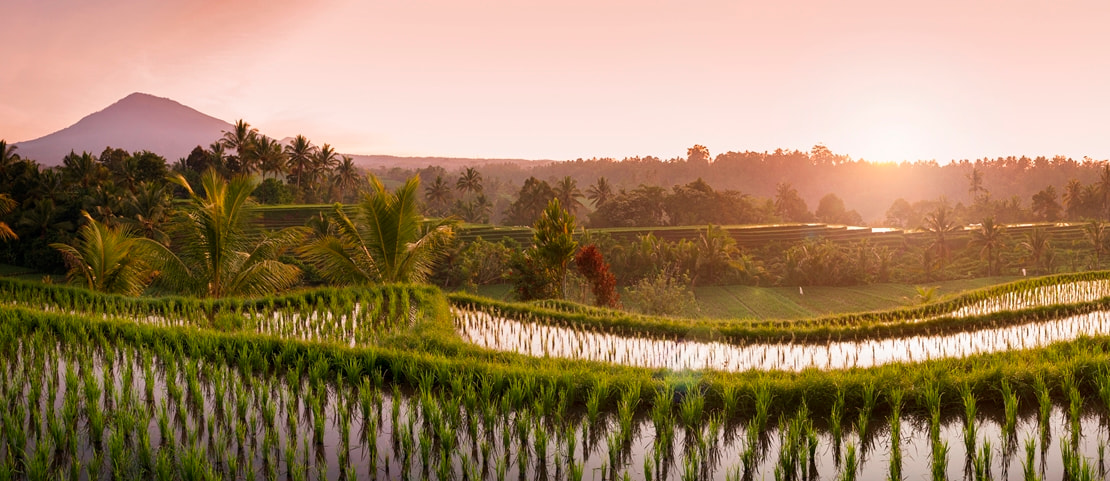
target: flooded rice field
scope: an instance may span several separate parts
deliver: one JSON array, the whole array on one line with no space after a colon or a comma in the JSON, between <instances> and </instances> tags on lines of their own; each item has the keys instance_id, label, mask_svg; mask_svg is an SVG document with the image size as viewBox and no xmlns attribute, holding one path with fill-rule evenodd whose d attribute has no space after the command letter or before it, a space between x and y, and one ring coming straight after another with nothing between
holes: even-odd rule
<instances>
[{"instance_id":1,"label":"flooded rice field","mask_svg":"<svg viewBox=\"0 0 1110 481\"><path fill-rule=\"evenodd\" d=\"M487 349L515 352L540 357L554 357L598 361L656 369L709 369L734 372L754 370L782 370L867 368L892 363L963 357L1019 349L1029 349L1088 336L1110 335L1110 311L1100 311L1048 320L948 334L843 341L831 340L826 343L761 343L741 344L652 337L636 337L512 320L483 312L458 310L455 317L457 331L464 340Z\"/></svg>"},{"instance_id":2,"label":"flooded rice field","mask_svg":"<svg viewBox=\"0 0 1110 481\"><path fill-rule=\"evenodd\" d=\"M0 363L0 399L4 404L0 437L0 475L6 479L482 479L713 480L792 479L832 480L853 472L861 479L937 479L1015 479L1031 472L1043 479L1061 479L1082 471L1103 477L1108 431L1105 407L1074 397L1069 409L1046 401L1008 408L1006 416L972 410L970 425L962 415L948 418L904 416L892 411L874 416L870 406L837 414L826 406L799 407L776 418L761 409L749 417L706 407L699 393L641 392L592 387L585 406L570 404L565 394L543 384L493 387L496 381L444 387L429 380L413 391L385 382L381 373L332 374L317 362L305 361L282 372L244 371L240 367L193 358L169 350L59 343L45 338L24 338ZM673 402L648 402L669 397Z\"/></svg>"}]
</instances>

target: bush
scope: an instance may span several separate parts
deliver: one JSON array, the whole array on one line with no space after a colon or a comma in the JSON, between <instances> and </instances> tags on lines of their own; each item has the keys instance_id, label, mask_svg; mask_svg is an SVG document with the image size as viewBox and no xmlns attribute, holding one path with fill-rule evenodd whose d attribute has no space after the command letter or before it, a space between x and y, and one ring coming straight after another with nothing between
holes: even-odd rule
<instances>
[{"instance_id":1,"label":"bush","mask_svg":"<svg viewBox=\"0 0 1110 481\"><path fill-rule=\"evenodd\" d=\"M270 178L264 180L255 190L252 195L259 203L268 205L291 204L294 198L292 190L282 182L274 178Z\"/></svg>"},{"instance_id":2,"label":"bush","mask_svg":"<svg viewBox=\"0 0 1110 481\"><path fill-rule=\"evenodd\" d=\"M640 280L637 284L630 288L626 296L633 310L649 315L672 316L695 316L699 312L694 294L688 287L688 281L685 277L677 278L668 272L662 272L654 276Z\"/></svg>"}]
</instances>

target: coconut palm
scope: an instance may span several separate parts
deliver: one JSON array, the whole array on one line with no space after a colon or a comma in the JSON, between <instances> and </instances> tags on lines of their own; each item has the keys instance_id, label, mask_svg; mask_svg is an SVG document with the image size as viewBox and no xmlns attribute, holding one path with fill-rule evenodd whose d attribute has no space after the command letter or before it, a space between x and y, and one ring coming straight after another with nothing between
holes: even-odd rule
<instances>
[{"instance_id":1,"label":"coconut palm","mask_svg":"<svg viewBox=\"0 0 1110 481\"><path fill-rule=\"evenodd\" d=\"M941 204L936 210L926 216L922 229L928 232L932 235L933 240L930 246L930 250L934 251L937 255L936 259L942 266L949 256L948 239L951 233L955 232L960 226L955 222L950 208L945 204Z\"/></svg>"},{"instance_id":2,"label":"coconut palm","mask_svg":"<svg viewBox=\"0 0 1110 481\"><path fill-rule=\"evenodd\" d=\"M1037 273L1043 273L1044 269L1052 258L1052 246L1046 230L1042 228L1036 228L1031 231L1026 240L1020 243L1020 247L1025 251L1028 257Z\"/></svg>"},{"instance_id":3,"label":"coconut palm","mask_svg":"<svg viewBox=\"0 0 1110 481\"><path fill-rule=\"evenodd\" d=\"M586 194L587 199L591 201L596 209L598 208L607 202L612 198L613 194L611 186L605 177L599 177L595 183L587 189Z\"/></svg>"},{"instance_id":4,"label":"coconut palm","mask_svg":"<svg viewBox=\"0 0 1110 481\"><path fill-rule=\"evenodd\" d=\"M447 206L451 199L451 189L447 182L443 180L442 176L437 175L435 181L425 188L425 199L433 208L436 213L441 214L445 211Z\"/></svg>"},{"instance_id":5,"label":"coconut palm","mask_svg":"<svg viewBox=\"0 0 1110 481\"><path fill-rule=\"evenodd\" d=\"M481 193L483 189L482 182L482 176L474 167L466 167L464 171L460 176L456 183L456 189L466 194L474 194Z\"/></svg>"},{"instance_id":6,"label":"coconut palm","mask_svg":"<svg viewBox=\"0 0 1110 481\"><path fill-rule=\"evenodd\" d=\"M434 262L442 256L446 242L453 236L452 222L448 220L428 221L418 209L419 178L415 175L394 192L388 192L376 176L371 175L369 181L372 191L363 193L352 220L337 204L331 218L337 235L323 236L298 251L307 262L315 266L324 278L340 285L405 282L423 282L430 275Z\"/></svg>"},{"instance_id":7,"label":"coconut palm","mask_svg":"<svg viewBox=\"0 0 1110 481\"><path fill-rule=\"evenodd\" d=\"M275 178L280 174L287 172L288 168L287 161L287 157L280 142L266 136L259 136L254 149L258 169L264 178L268 174L272 174Z\"/></svg>"},{"instance_id":8,"label":"coconut palm","mask_svg":"<svg viewBox=\"0 0 1110 481\"><path fill-rule=\"evenodd\" d=\"M971 231L971 245L980 248L980 255L986 258L988 263L987 276L994 275L994 264L999 250L1003 249L1005 242L1005 226L996 224L992 218L988 217L981 222L979 229Z\"/></svg>"},{"instance_id":9,"label":"coconut palm","mask_svg":"<svg viewBox=\"0 0 1110 481\"><path fill-rule=\"evenodd\" d=\"M164 247L153 241L134 234L128 226L112 228L92 218L87 212L82 212L86 222L78 231L78 236L72 244L54 243L49 245L60 251L68 268L67 277L70 282L79 281L87 288L102 292L130 295L140 295L153 278L156 253L166 251Z\"/></svg>"},{"instance_id":10,"label":"coconut palm","mask_svg":"<svg viewBox=\"0 0 1110 481\"><path fill-rule=\"evenodd\" d=\"M313 189L318 194L321 187L321 180L329 178L329 171L335 168L339 161L339 157L334 148L326 143L316 150L312 158L312 167L308 176Z\"/></svg>"},{"instance_id":11,"label":"coconut palm","mask_svg":"<svg viewBox=\"0 0 1110 481\"><path fill-rule=\"evenodd\" d=\"M577 186L577 181L569 176L564 176L554 187L556 197L568 212L574 215L582 204L578 199L584 195Z\"/></svg>"},{"instance_id":12,"label":"coconut palm","mask_svg":"<svg viewBox=\"0 0 1110 481\"><path fill-rule=\"evenodd\" d=\"M1066 185L1063 196L1065 207L1065 214L1068 220L1075 220L1079 218L1082 207L1083 199L1083 185L1078 179L1070 179Z\"/></svg>"},{"instance_id":13,"label":"coconut palm","mask_svg":"<svg viewBox=\"0 0 1110 481\"><path fill-rule=\"evenodd\" d=\"M19 203L6 194L0 194L0 217L10 214ZM14 231L9 226L6 222L0 221L0 241L16 240L18 237Z\"/></svg>"},{"instance_id":14,"label":"coconut palm","mask_svg":"<svg viewBox=\"0 0 1110 481\"><path fill-rule=\"evenodd\" d=\"M119 220L123 223L129 225L137 232L148 238L168 245L170 241L169 236L164 232L163 228L170 215L170 211L172 207L172 192L168 184L163 182L143 182L138 185L136 192L130 193L124 201L124 212L126 216Z\"/></svg>"},{"instance_id":15,"label":"coconut palm","mask_svg":"<svg viewBox=\"0 0 1110 481\"><path fill-rule=\"evenodd\" d=\"M1100 200L1101 214L1103 219L1110 217L1110 163L1106 163L1104 162L1100 171L1099 180L1097 184Z\"/></svg>"},{"instance_id":16,"label":"coconut palm","mask_svg":"<svg viewBox=\"0 0 1110 481\"><path fill-rule=\"evenodd\" d=\"M0 175L6 172L9 166L20 159L20 155L14 152L17 148L16 146L9 144L4 140L0 139Z\"/></svg>"},{"instance_id":17,"label":"coconut palm","mask_svg":"<svg viewBox=\"0 0 1110 481\"><path fill-rule=\"evenodd\" d=\"M236 123L231 131L224 131L219 143L229 150L234 150L238 166L239 171L249 173L255 168L254 155L253 151L259 134L257 129L250 126L250 124L240 119Z\"/></svg>"},{"instance_id":18,"label":"coconut palm","mask_svg":"<svg viewBox=\"0 0 1110 481\"><path fill-rule=\"evenodd\" d=\"M1110 232L1107 231L1105 223L1097 221L1088 222L1084 227L1084 233L1086 241L1091 247L1095 255L1095 269L1101 267L1101 255L1105 250Z\"/></svg>"},{"instance_id":19,"label":"coconut palm","mask_svg":"<svg viewBox=\"0 0 1110 481\"><path fill-rule=\"evenodd\" d=\"M976 167L972 167L972 171L966 175L969 181L969 193L973 202L980 197L981 193L985 196L986 190L983 186L983 173Z\"/></svg>"},{"instance_id":20,"label":"coconut palm","mask_svg":"<svg viewBox=\"0 0 1110 481\"><path fill-rule=\"evenodd\" d=\"M313 164L313 160L317 149L304 135L297 135L289 145L285 146L285 151L288 158L289 170L290 176L294 177L294 182L299 191L303 180L310 174Z\"/></svg>"},{"instance_id":21,"label":"coconut palm","mask_svg":"<svg viewBox=\"0 0 1110 481\"><path fill-rule=\"evenodd\" d=\"M333 185L339 192L340 198L345 198L344 194L351 191L359 184L360 176L358 170L350 156L342 155L339 163L335 169L335 173L333 177Z\"/></svg>"},{"instance_id":22,"label":"coconut palm","mask_svg":"<svg viewBox=\"0 0 1110 481\"><path fill-rule=\"evenodd\" d=\"M255 180L245 175L238 175L227 181L211 168L201 175L202 194L196 194L182 175L171 176L171 181L183 188L190 196L190 203L181 208L172 226L171 237L181 242L163 261L168 283L182 291L202 296L214 297L267 294L282 290L294 284L300 276L300 268L276 260L287 250L299 243L307 230L302 227L291 227L270 234L251 231L254 205L249 196L258 185Z\"/></svg>"}]
</instances>

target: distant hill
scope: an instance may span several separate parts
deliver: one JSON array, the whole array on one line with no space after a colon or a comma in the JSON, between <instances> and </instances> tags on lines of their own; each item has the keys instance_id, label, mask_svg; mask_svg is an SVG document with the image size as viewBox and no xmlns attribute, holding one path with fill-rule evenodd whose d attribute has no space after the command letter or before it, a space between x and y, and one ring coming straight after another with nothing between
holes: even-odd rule
<instances>
[{"instance_id":1,"label":"distant hill","mask_svg":"<svg viewBox=\"0 0 1110 481\"><path fill-rule=\"evenodd\" d=\"M59 165L70 150L79 153L85 151L98 155L106 147L121 148L131 152L147 150L161 155L170 163L188 155L196 145L206 147L233 128L232 124L210 116L170 99L142 93L133 93L102 110L86 116L72 126L39 138L14 144L22 157L36 160L43 166ZM542 165L548 162L517 159L480 159L433 157L402 157L383 155L351 155L358 166L371 169L397 167L414 169L437 165L451 171L469 167L493 164ZM287 144L293 138L287 137L280 142Z\"/></svg>"},{"instance_id":2,"label":"distant hill","mask_svg":"<svg viewBox=\"0 0 1110 481\"><path fill-rule=\"evenodd\" d=\"M159 154L172 163L179 158L184 157L197 145L207 146L221 136L221 132L233 128L228 122L212 117L172 100L141 93L133 93L102 110L86 116L72 126L39 138L14 144L18 147L17 153L23 157L33 159L46 166L58 165L71 150L79 153L85 151L98 155L106 147L121 148L131 152L145 150Z\"/></svg>"},{"instance_id":3,"label":"distant hill","mask_svg":"<svg viewBox=\"0 0 1110 481\"><path fill-rule=\"evenodd\" d=\"M440 157L404 157L384 155L351 155L356 165L369 169L389 168L420 169L432 166L439 166L448 171L462 170L467 167L476 167L492 165L513 165L523 168L542 166L553 162L549 160L500 159Z\"/></svg>"}]
</instances>

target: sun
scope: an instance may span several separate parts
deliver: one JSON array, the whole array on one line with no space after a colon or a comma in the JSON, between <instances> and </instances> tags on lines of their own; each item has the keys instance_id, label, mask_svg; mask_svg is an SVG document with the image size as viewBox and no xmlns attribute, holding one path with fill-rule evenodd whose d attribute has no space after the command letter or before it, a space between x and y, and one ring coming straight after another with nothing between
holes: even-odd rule
<instances>
[{"instance_id":1,"label":"sun","mask_svg":"<svg viewBox=\"0 0 1110 481\"><path fill-rule=\"evenodd\" d=\"M920 130L914 126L903 122L893 121L892 122L875 124L862 130L860 140L860 150L857 155L866 160L877 162L899 162L904 160L913 161L922 159L924 148Z\"/></svg>"}]
</instances>

